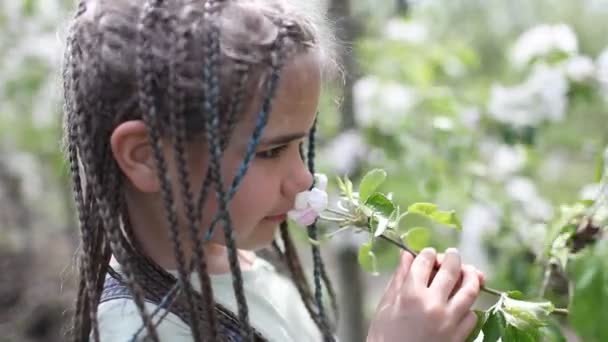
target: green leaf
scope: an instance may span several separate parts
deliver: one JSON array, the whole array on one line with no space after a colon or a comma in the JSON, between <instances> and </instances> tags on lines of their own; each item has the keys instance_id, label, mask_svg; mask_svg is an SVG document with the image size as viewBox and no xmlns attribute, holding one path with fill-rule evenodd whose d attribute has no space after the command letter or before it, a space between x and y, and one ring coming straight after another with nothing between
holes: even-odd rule
<instances>
[{"instance_id":1,"label":"green leaf","mask_svg":"<svg viewBox=\"0 0 608 342\"><path fill-rule=\"evenodd\" d=\"M475 313L477 317L477 321L476 325L469 335L466 340L466 342L473 342L477 338L481 331L485 323L488 316L488 313L484 311L478 310L474 310L474 314Z\"/></svg>"},{"instance_id":2,"label":"green leaf","mask_svg":"<svg viewBox=\"0 0 608 342\"><path fill-rule=\"evenodd\" d=\"M344 182L346 190L346 196L350 199L352 200L353 198L353 185L351 181L348 176L345 176Z\"/></svg>"},{"instance_id":3,"label":"green leaf","mask_svg":"<svg viewBox=\"0 0 608 342\"><path fill-rule=\"evenodd\" d=\"M415 213L426 217L435 222L456 228L457 230L461 230L462 226L460 221L456 215L454 211L443 211L439 210L436 204L430 203L414 203L408 207L408 213Z\"/></svg>"},{"instance_id":4,"label":"green leaf","mask_svg":"<svg viewBox=\"0 0 608 342\"><path fill-rule=\"evenodd\" d=\"M438 211L438 206L432 203L414 203L408 207L408 212L415 213L428 217L433 215L434 214Z\"/></svg>"},{"instance_id":5,"label":"green leaf","mask_svg":"<svg viewBox=\"0 0 608 342\"><path fill-rule=\"evenodd\" d=\"M540 341L540 331L536 329L519 329L513 326L507 325L507 326L501 339L504 342L536 342Z\"/></svg>"},{"instance_id":6,"label":"green leaf","mask_svg":"<svg viewBox=\"0 0 608 342\"><path fill-rule=\"evenodd\" d=\"M372 242L364 244L359 248L358 257L358 263L364 270L373 274L377 274L377 262L376 257L372 250L373 246Z\"/></svg>"},{"instance_id":7,"label":"green leaf","mask_svg":"<svg viewBox=\"0 0 608 342\"><path fill-rule=\"evenodd\" d=\"M569 270L574 286L572 301L569 310L569 321L582 341L591 342L608 341L608 323L608 310L605 309L608 305L608 240L602 240L593 247L589 248L572 259L569 265Z\"/></svg>"},{"instance_id":8,"label":"green leaf","mask_svg":"<svg viewBox=\"0 0 608 342\"><path fill-rule=\"evenodd\" d=\"M563 334L560 327L559 323L554 320L550 320L548 326L541 328L540 331L543 337L543 342L567 342L566 338Z\"/></svg>"},{"instance_id":9,"label":"green leaf","mask_svg":"<svg viewBox=\"0 0 608 342\"><path fill-rule=\"evenodd\" d=\"M439 211L434 215L430 218L434 221L445 225L454 227L458 230L462 230L462 225L459 219L455 213L454 211Z\"/></svg>"},{"instance_id":10,"label":"green leaf","mask_svg":"<svg viewBox=\"0 0 608 342\"><path fill-rule=\"evenodd\" d=\"M365 205L372 210L372 212L382 216L388 219L396 208L393 202L389 199L382 193L374 193L365 201Z\"/></svg>"},{"instance_id":11,"label":"green leaf","mask_svg":"<svg viewBox=\"0 0 608 342\"><path fill-rule=\"evenodd\" d=\"M375 215L371 220L371 226L374 237L377 237L383 234L384 232L388 227L389 219L380 215Z\"/></svg>"},{"instance_id":12,"label":"green leaf","mask_svg":"<svg viewBox=\"0 0 608 342\"><path fill-rule=\"evenodd\" d=\"M605 173L607 173L608 167L608 148L607 150L603 152L600 156L598 156L595 178L597 182L601 182L602 179Z\"/></svg>"},{"instance_id":13,"label":"green leaf","mask_svg":"<svg viewBox=\"0 0 608 342\"><path fill-rule=\"evenodd\" d=\"M506 329L506 324L502 312L496 310L492 310L487 314L488 316L482 328L484 336L483 342L494 342L499 340L503 336Z\"/></svg>"},{"instance_id":14,"label":"green leaf","mask_svg":"<svg viewBox=\"0 0 608 342\"><path fill-rule=\"evenodd\" d=\"M501 309L504 314L505 320L509 325L521 330L536 329L546 325L549 316L555 308L553 304L547 301L541 302L533 302L504 297Z\"/></svg>"},{"instance_id":15,"label":"green leaf","mask_svg":"<svg viewBox=\"0 0 608 342\"><path fill-rule=\"evenodd\" d=\"M344 182L341 177L336 177L336 178L338 185L339 188L342 193L346 194L346 186Z\"/></svg>"},{"instance_id":16,"label":"green leaf","mask_svg":"<svg viewBox=\"0 0 608 342\"><path fill-rule=\"evenodd\" d=\"M386 170L378 169L373 169L364 176L359 186L359 196L360 201L364 203L376 190L385 180L387 176Z\"/></svg>"},{"instance_id":17,"label":"green leaf","mask_svg":"<svg viewBox=\"0 0 608 342\"><path fill-rule=\"evenodd\" d=\"M401 239L407 246L416 251L419 251L429 245L431 237L429 230L423 227L416 227L409 230L405 233L401 235Z\"/></svg>"},{"instance_id":18,"label":"green leaf","mask_svg":"<svg viewBox=\"0 0 608 342\"><path fill-rule=\"evenodd\" d=\"M522 292L517 290L511 290L513 291L508 291L507 294L509 298L518 299L523 299L524 297Z\"/></svg>"}]
</instances>

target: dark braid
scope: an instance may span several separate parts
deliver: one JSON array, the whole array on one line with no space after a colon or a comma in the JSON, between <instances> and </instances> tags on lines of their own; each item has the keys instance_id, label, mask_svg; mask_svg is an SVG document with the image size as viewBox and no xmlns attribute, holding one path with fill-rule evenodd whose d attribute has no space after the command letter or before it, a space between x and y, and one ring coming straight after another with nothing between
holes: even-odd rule
<instances>
[{"instance_id":1,"label":"dark braid","mask_svg":"<svg viewBox=\"0 0 608 342\"><path fill-rule=\"evenodd\" d=\"M253 333L250 326L248 314L248 308L244 292L242 276L238 260L238 256L233 234L231 219L227 207L227 200L223 186L223 179L220 168L220 164L222 153L219 135L219 113L218 109L220 89L219 81L217 73L220 53L219 36L219 29L214 21L215 9L214 3L210 1L205 4L205 10L203 18L204 24L207 28L204 51L203 75L204 81L204 99L203 106L207 120L207 126L206 133L211 157L210 166L210 172L215 181L217 197L219 204L219 216L224 222L224 232L225 242L228 249L228 257L233 280L233 286L238 305L238 312L239 320L242 324L241 336L248 341L253 341Z\"/></svg>"},{"instance_id":2,"label":"dark braid","mask_svg":"<svg viewBox=\"0 0 608 342\"><path fill-rule=\"evenodd\" d=\"M225 128L220 136L221 146L224 150L228 144L229 137L232 133L237 122L237 116L243 111L244 97L249 76L250 69L247 64L238 62L240 63L235 63L235 81L234 90L231 96L227 113L228 113L226 121Z\"/></svg>"},{"instance_id":3,"label":"dark braid","mask_svg":"<svg viewBox=\"0 0 608 342\"><path fill-rule=\"evenodd\" d=\"M109 177L111 183L113 177L117 177L116 173L103 174L103 170L92 170L88 172L87 168L93 168L100 162L95 160L90 134L92 130L94 118L84 114L80 105L85 105L89 110L94 110L98 113L103 113L107 110L99 100L93 102L90 96L79 94L81 87L75 88L77 94L75 98L86 99L83 104L79 100L74 101L74 112L77 116L79 141L84 156L83 161L87 175L87 181L91 186L92 192L99 208L98 212L101 216L101 221L111 245L113 251L120 262L124 265L126 275L126 282L133 294L134 301L145 324L150 330L152 341L158 341L158 337L145 310L142 292L132 273L132 264L120 242L121 238L120 228L117 220L111 211L111 207L104 193L104 189L101 183L101 177ZM92 44L101 42L101 37L94 32L92 41L88 41L87 49L92 60L88 82L98 82L102 74L100 62ZM93 305L90 309L93 325L95 330L97 305ZM98 294L93 297L92 304L98 301ZM86 231L88 227L82 227L82 232ZM71 71L78 70L77 66ZM92 222L97 221L92 217ZM87 281L96 282L92 279ZM102 273L99 278L103 277ZM83 223L87 223L87 219Z\"/></svg>"},{"instance_id":4,"label":"dark braid","mask_svg":"<svg viewBox=\"0 0 608 342\"><path fill-rule=\"evenodd\" d=\"M161 185L162 197L167 217L170 237L173 245L174 254L178 267L179 280L185 291L189 312L190 324L195 341L200 341L202 337L202 331L199 324L198 313L193 298L193 291L186 268L186 262L179 235L177 215L167 167L162 151L162 142L159 128L161 124L157 116L158 109L155 103L156 86L154 77L162 70L163 66L154 65L155 60L152 51L153 47L148 35L155 31L155 26L164 21L165 28L169 27L166 23L168 15L161 7L163 0L152 0L145 3L138 27L138 33L137 58L136 62L138 79L140 83L138 88L139 92L140 106L152 145L158 175Z\"/></svg>"},{"instance_id":5,"label":"dark braid","mask_svg":"<svg viewBox=\"0 0 608 342\"><path fill-rule=\"evenodd\" d=\"M322 261L320 264L320 273L329 295L332 309L334 313L335 323L336 325L339 318L339 310L338 305L337 298L331 279L326 270L325 265ZM310 134L308 161L309 159L309 169L311 166L311 160L314 164L315 147L315 135L316 129L315 127L311 135ZM313 163L311 171L314 175L314 165ZM333 329L337 328L334 324ZM315 126L316 128L316 119L315 121Z\"/></svg>"},{"instance_id":6,"label":"dark braid","mask_svg":"<svg viewBox=\"0 0 608 342\"><path fill-rule=\"evenodd\" d=\"M321 284L324 265L320 253L319 247L315 244L311 244L313 260L313 272L315 291L315 296L319 319L322 325L321 329L324 337L324 341L334 341L333 333L331 332L325 312L322 296L323 289ZM315 145L316 123L316 118L309 135L309 141L307 159L309 170L313 175L315 172L314 160L315 156ZM311 239L316 240L318 239L317 235L318 231L316 222L308 227L308 234Z\"/></svg>"},{"instance_id":7,"label":"dark braid","mask_svg":"<svg viewBox=\"0 0 608 342\"><path fill-rule=\"evenodd\" d=\"M320 321L314 305L314 301L309 284L305 276L294 244L289 233L287 222L282 222L280 228L280 232L284 247L284 260L290 272L291 276L302 299L311 317L320 329L322 329L322 324Z\"/></svg>"},{"instance_id":8,"label":"dark braid","mask_svg":"<svg viewBox=\"0 0 608 342\"><path fill-rule=\"evenodd\" d=\"M176 43L170 59L168 96L170 103L169 109L172 134L174 138L174 145L176 161L185 208L194 248L194 263L198 266L197 271L201 287L202 306L208 310L202 313L203 329L213 341L217 341L217 325L214 308L213 292L209 275L207 271L207 264L200 237L200 220L194 207L187 166L186 152L184 146L186 138L185 133L184 104L184 93L178 85L180 67L184 65L187 55L186 45L190 38L191 30L186 30L176 34ZM176 30L177 24L173 23L171 27Z\"/></svg>"},{"instance_id":9,"label":"dark braid","mask_svg":"<svg viewBox=\"0 0 608 342\"><path fill-rule=\"evenodd\" d=\"M99 339L99 333L97 328L96 319L91 313L89 309L92 305L94 294L91 281L92 277L90 270L91 268L91 236L90 231L86 226L85 200L84 201L78 161L78 154L76 144L78 137L78 120L76 120L77 114L73 112L75 105L69 99L68 93L78 89L80 80L79 71L73 54L80 51L75 46L75 28L71 27L67 40L66 53L64 57L64 85L65 107L68 113L68 156L72 180L72 184L79 224L83 228L81 231L81 242L82 246L79 255L79 260L78 267L84 275L79 282L74 325L74 339L81 339L84 329L88 337L91 322L93 326L93 334L94 338ZM79 2L76 14L75 19L84 12L85 7L83 2ZM82 312L89 312L88 321L82 322Z\"/></svg>"}]
</instances>

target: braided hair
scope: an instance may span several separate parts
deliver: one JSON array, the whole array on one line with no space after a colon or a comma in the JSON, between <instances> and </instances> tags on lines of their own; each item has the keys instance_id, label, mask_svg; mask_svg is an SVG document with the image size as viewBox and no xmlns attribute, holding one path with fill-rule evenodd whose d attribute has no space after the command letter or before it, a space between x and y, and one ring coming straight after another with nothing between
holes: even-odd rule
<instances>
[{"instance_id":1,"label":"braided hair","mask_svg":"<svg viewBox=\"0 0 608 342\"><path fill-rule=\"evenodd\" d=\"M81 243L78 260L79 280L72 334L75 341L99 340L97 309L104 284L108 275L123 283L128 289L141 317L148 339L159 341L153 317L156 313L146 311L145 300L151 300L178 313L190 327L195 341L222 341L225 330L237 331L243 340L264 340L250 325L247 306L228 207L248 169L268 118L283 65L295 55L311 49L323 50L332 67L330 49L314 19L292 9L286 0L151 0L138 2L113 0L80 0L67 37L63 70L65 139L80 230ZM123 189L124 176L113 157L109 142L113 130L124 121L143 119L153 151L169 233L177 266L177 278L162 268L142 251L128 217ZM327 341L333 339L333 330L325 311L322 295L324 284L335 310L335 296L317 246L313 246L314 291L310 288L286 225L282 223L280 231L281 243L272 243L285 263L309 313ZM239 312L233 313L215 303L200 231L202 208L209 195L214 192L220 208L207 233L208 239L217 223L222 224ZM236 175L225 189L220 162L234 127L251 100L247 95L251 91L261 92L263 100L247 150ZM203 136L209 149L208 171L198 194L193 193L188 170L185 144L196 136ZM176 198L180 198L184 205L189 235L193 248L193 259L188 263L179 237ZM169 179L168 163L162 152L166 141L160 137L169 137L180 184L174 189ZM307 157L310 171L314 172L314 126L310 133ZM194 291L188 276L194 269L199 278L201 291ZM111 255L121 264L120 273L110 267ZM307 231L315 239L317 228L313 225Z\"/></svg>"}]
</instances>

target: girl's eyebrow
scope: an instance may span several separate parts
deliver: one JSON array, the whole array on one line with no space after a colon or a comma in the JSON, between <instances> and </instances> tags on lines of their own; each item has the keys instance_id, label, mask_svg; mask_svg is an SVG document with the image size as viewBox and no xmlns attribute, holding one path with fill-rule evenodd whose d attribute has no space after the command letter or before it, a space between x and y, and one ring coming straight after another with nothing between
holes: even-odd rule
<instances>
[{"instance_id":1,"label":"girl's eyebrow","mask_svg":"<svg viewBox=\"0 0 608 342\"><path fill-rule=\"evenodd\" d=\"M306 136L308 132L296 132L298 133L293 133L282 135L277 136L275 137L265 138L260 141L260 145L276 145L285 144L290 142L294 140L300 139Z\"/></svg>"}]
</instances>

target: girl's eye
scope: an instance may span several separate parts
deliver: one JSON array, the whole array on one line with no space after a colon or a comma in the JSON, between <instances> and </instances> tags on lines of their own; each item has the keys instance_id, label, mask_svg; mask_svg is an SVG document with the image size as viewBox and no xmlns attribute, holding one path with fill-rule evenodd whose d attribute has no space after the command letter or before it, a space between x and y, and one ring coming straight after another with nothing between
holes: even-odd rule
<instances>
[{"instance_id":1,"label":"girl's eye","mask_svg":"<svg viewBox=\"0 0 608 342\"><path fill-rule=\"evenodd\" d=\"M286 149L288 145L283 145L268 150L257 152L256 155L258 158L267 159L272 159L277 158L282 154L280 153Z\"/></svg>"}]
</instances>

